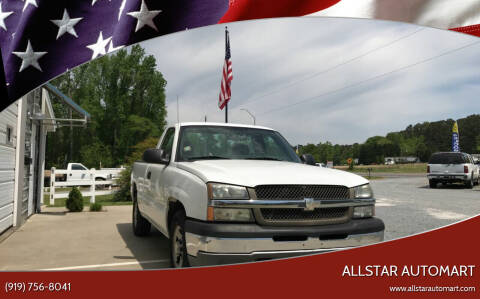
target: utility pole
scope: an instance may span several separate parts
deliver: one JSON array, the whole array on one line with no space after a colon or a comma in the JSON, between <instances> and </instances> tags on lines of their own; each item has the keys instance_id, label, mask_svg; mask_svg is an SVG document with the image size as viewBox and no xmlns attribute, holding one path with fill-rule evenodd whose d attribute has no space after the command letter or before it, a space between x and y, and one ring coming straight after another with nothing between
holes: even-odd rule
<instances>
[{"instance_id":1,"label":"utility pole","mask_svg":"<svg viewBox=\"0 0 480 299\"><path fill-rule=\"evenodd\" d=\"M177 94L177 123L181 122L179 120L179 98Z\"/></svg>"},{"instance_id":2,"label":"utility pole","mask_svg":"<svg viewBox=\"0 0 480 299\"><path fill-rule=\"evenodd\" d=\"M254 115L248 110L244 108L239 109L242 110L246 112L251 116L253 120L253 124L256 125L256 119Z\"/></svg>"}]
</instances>

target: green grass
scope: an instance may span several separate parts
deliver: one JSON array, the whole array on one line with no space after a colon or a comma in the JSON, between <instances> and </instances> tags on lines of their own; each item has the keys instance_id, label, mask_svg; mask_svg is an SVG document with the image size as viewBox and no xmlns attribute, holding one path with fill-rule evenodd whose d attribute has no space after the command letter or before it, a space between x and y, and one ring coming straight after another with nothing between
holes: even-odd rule
<instances>
[{"instance_id":1,"label":"green grass","mask_svg":"<svg viewBox=\"0 0 480 299\"><path fill-rule=\"evenodd\" d=\"M384 177L378 176L374 176L368 177L368 175L367 175L363 176L363 177L369 180L377 180L384 179Z\"/></svg>"},{"instance_id":2,"label":"green grass","mask_svg":"<svg viewBox=\"0 0 480 299\"><path fill-rule=\"evenodd\" d=\"M132 205L132 201L114 201L113 198L114 194L110 194L106 195L100 195L95 197L95 202L98 203L102 204L104 206L109 206L128 205ZM59 198L55 199L55 203L54 205L50 205L49 195L44 195L44 203L49 207L65 207L66 198ZM90 197L88 196L84 196L84 204L85 208L90 206Z\"/></svg>"},{"instance_id":3,"label":"green grass","mask_svg":"<svg viewBox=\"0 0 480 299\"><path fill-rule=\"evenodd\" d=\"M348 170L347 166L341 167L343 166L335 167L338 169L350 171L356 173L368 173L368 168L371 168L371 174L374 175L377 173L426 173L427 163L413 163L409 164L405 164L385 165L361 165L355 166L354 170Z\"/></svg>"}]
</instances>

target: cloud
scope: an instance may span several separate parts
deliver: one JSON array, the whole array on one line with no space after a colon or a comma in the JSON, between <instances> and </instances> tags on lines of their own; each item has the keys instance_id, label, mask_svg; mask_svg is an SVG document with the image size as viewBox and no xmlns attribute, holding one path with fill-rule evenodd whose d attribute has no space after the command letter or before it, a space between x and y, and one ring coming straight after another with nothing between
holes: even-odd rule
<instances>
[{"instance_id":1,"label":"cloud","mask_svg":"<svg viewBox=\"0 0 480 299\"><path fill-rule=\"evenodd\" d=\"M231 122L252 124L252 118L240 108L246 108L256 116L258 124L278 129L292 144L330 141L344 144L364 141L369 137L403 129L408 125L418 122L463 117L480 110L480 102L476 98L480 91L480 62L477 58L480 45L457 49L478 41L475 37L453 32L393 22L358 19L305 17L236 22L229 25L233 66L232 99L229 106L229 118ZM224 25L214 25L165 36L142 43L147 53L155 56L159 70L167 81L168 123L177 122L177 96L179 97L180 121L203 121L206 115L209 121L224 122L224 112L219 110L217 104L224 53Z\"/></svg>"}]
</instances>

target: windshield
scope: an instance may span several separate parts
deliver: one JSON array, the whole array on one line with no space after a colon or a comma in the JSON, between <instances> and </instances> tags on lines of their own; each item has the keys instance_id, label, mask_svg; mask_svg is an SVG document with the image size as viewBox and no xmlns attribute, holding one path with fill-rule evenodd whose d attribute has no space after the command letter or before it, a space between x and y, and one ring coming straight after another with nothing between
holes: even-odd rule
<instances>
[{"instance_id":1,"label":"windshield","mask_svg":"<svg viewBox=\"0 0 480 299\"><path fill-rule=\"evenodd\" d=\"M236 127L208 126L186 126L181 128L177 151L177 161L188 161L218 159L239 159L272 160L285 161L302 163L286 140L277 132L263 129Z\"/></svg>"},{"instance_id":2,"label":"windshield","mask_svg":"<svg viewBox=\"0 0 480 299\"><path fill-rule=\"evenodd\" d=\"M467 163L464 158L463 154L459 153L438 153L432 155L429 161L429 164L460 164Z\"/></svg>"}]
</instances>

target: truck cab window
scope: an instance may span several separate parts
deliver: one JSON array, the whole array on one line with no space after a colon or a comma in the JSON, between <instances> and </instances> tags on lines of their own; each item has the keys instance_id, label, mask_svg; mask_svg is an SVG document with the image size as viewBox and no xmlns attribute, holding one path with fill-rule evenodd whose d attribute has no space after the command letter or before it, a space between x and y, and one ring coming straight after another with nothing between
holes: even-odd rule
<instances>
[{"instance_id":1,"label":"truck cab window","mask_svg":"<svg viewBox=\"0 0 480 299\"><path fill-rule=\"evenodd\" d=\"M79 164L73 164L72 166L72 170L87 170L86 168Z\"/></svg>"},{"instance_id":2,"label":"truck cab window","mask_svg":"<svg viewBox=\"0 0 480 299\"><path fill-rule=\"evenodd\" d=\"M174 128L169 128L167 131L160 147L164 152L165 153L165 157L171 157L172 150L175 130Z\"/></svg>"}]
</instances>

